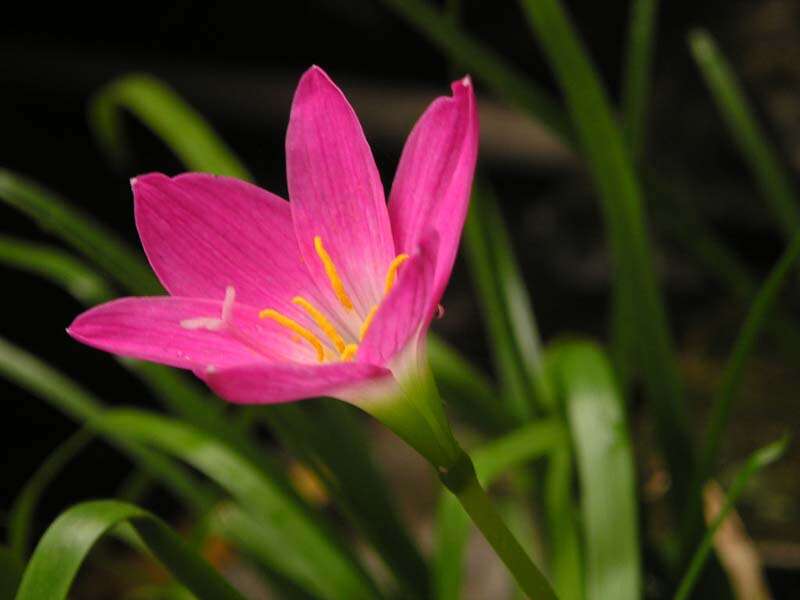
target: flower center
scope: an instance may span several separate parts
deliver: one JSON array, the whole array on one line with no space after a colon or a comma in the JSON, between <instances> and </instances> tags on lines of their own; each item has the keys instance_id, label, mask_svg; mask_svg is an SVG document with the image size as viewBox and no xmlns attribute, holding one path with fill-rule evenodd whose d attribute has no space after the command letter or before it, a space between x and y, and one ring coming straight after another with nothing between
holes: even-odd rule
<instances>
[{"instance_id":1,"label":"flower center","mask_svg":"<svg viewBox=\"0 0 800 600\"><path fill-rule=\"evenodd\" d=\"M301 296L297 296L292 299L292 303L302 308L324 336L323 339L297 321L271 308L267 308L259 312L259 318L269 318L293 333L293 338L300 343L304 340L316 351L318 362L325 362L330 352L334 351L341 361L347 362L353 360L358 350L358 344L362 341L368 330L380 305L380 301L374 305L363 319L359 328L357 343L353 342L348 343L329 318L307 299ZM332 259L326 250L320 236L314 236L314 248L321 262L334 294L346 311L354 311L354 306L336 267ZM387 271L384 288L384 297L389 293L395 284L399 267L408 258L408 254L400 254L390 264Z\"/></svg>"}]
</instances>

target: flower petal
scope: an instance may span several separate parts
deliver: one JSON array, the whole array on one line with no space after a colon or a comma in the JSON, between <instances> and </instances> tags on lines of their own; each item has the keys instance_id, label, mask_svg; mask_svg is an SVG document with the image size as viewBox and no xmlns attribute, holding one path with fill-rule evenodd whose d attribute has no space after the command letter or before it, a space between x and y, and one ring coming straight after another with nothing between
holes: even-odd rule
<instances>
[{"instance_id":1,"label":"flower petal","mask_svg":"<svg viewBox=\"0 0 800 600\"><path fill-rule=\"evenodd\" d=\"M303 75L294 96L286 141L287 175L291 209L299 246L314 280L328 300L329 309L339 305L314 245L314 237L318 235L343 281L345 289L362 318L380 298L386 270L394 257L394 247L382 184L370 149L354 111L341 91L319 67L312 67Z\"/></svg>"},{"instance_id":2,"label":"flower petal","mask_svg":"<svg viewBox=\"0 0 800 600\"><path fill-rule=\"evenodd\" d=\"M439 242L437 232L430 232L421 244L417 253L413 255L401 266L397 282L379 308L358 350L357 360L386 366L392 358L405 347L420 330L429 324L434 308L432 296Z\"/></svg>"},{"instance_id":3,"label":"flower petal","mask_svg":"<svg viewBox=\"0 0 800 600\"><path fill-rule=\"evenodd\" d=\"M389 212L397 253L409 252L419 244L422 234L431 227L438 231L440 239L433 294L436 302L440 299L452 271L467 210L477 154L478 138L478 117L472 84L468 76L452 84L453 97L440 97L433 102L418 121L406 142L390 194Z\"/></svg>"},{"instance_id":4,"label":"flower petal","mask_svg":"<svg viewBox=\"0 0 800 600\"><path fill-rule=\"evenodd\" d=\"M211 366L218 368L244 363L292 360L315 362L315 353L311 347L291 341L288 331L268 321L258 320L257 309L239 304L233 305L230 325L214 332L202 327L192 328L180 324L203 318L215 320L221 316L223 302L209 300L173 297L154 297L150 298L123 298L96 307L78 316L67 331L76 340L96 348L116 354L160 363L184 369L203 370Z\"/></svg>"},{"instance_id":5,"label":"flower petal","mask_svg":"<svg viewBox=\"0 0 800 600\"><path fill-rule=\"evenodd\" d=\"M288 201L248 183L233 178L197 173L188 173L172 178L159 174L149 174L133 179L136 223L146 254L155 272L171 295L189 297L203 297L222 300L227 286L234 285L239 302L257 307L287 308L293 296L309 294L314 288L297 248Z\"/></svg>"},{"instance_id":6,"label":"flower petal","mask_svg":"<svg viewBox=\"0 0 800 600\"><path fill-rule=\"evenodd\" d=\"M255 363L248 365L239 365L212 371L200 376L220 396L231 402L249 404L258 404L286 402L324 395L336 397L337 393L349 390L366 382L391 376L388 370L374 365L358 362L316 365Z\"/></svg>"}]
</instances>

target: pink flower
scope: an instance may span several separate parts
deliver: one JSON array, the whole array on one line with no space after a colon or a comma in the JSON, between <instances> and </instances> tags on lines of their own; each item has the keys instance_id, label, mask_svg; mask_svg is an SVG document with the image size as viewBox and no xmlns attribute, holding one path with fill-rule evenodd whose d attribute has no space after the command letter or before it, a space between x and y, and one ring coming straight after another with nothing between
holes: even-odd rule
<instances>
[{"instance_id":1,"label":"pink flower","mask_svg":"<svg viewBox=\"0 0 800 600\"><path fill-rule=\"evenodd\" d=\"M228 177L189 173L172 178L152 173L132 180L137 228L149 262L170 296L120 299L94 308L79 316L67 330L75 339L105 351L191 370L222 397L237 403L273 403L325 395L351 400L403 377L403 371L421 359L424 336L451 273L467 209L477 150L478 122L473 91L469 78L452 83L453 96L437 98L421 117L406 142L387 205L375 162L356 116L342 92L319 67L313 67L304 74L295 93L286 140L287 173L290 202L250 184Z\"/></svg>"}]
</instances>

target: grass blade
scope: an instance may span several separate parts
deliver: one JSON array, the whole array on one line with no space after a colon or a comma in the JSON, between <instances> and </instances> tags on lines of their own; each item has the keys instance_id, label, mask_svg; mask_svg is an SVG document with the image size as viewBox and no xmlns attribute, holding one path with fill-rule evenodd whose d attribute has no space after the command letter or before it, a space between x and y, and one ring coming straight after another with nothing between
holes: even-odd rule
<instances>
[{"instance_id":1,"label":"grass blade","mask_svg":"<svg viewBox=\"0 0 800 600\"><path fill-rule=\"evenodd\" d=\"M162 288L144 262L117 236L52 192L33 182L4 169L0 169L0 200L36 221L42 229L59 237L94 262L121 285L134 287L140 295L158 294Z\"/></svg>"},{"instance_id":2,"label":"grass blade","mask_svg":"<svg viewBox=\"0 0 800 600\"><path fill-rule=\"evenodd\" d=\"M712 406L710 419L701 456L700 471L702 479L708 476L716 461L720 443L729 419L732 404L740 388L746 362L778 299L781 290L800 255L800 232L796 234L762 285L752 304L746 319L739 333L722 375L722 379Z\"/></svg>"},{"instance_id":3,"label":"grass blade","mask_svg":"<svg viewBox=\"0 0 800 600\"><path fill-rule=\"evenodd\" d=\"M181 538L157 517L133 505L107 500L81 503L67 510L51 525L39 543L25 571L16 600L66 599L77 572L94 545L113 528L124 523L130 524L145 543L150 552L182 583L201 600L245 600L236 590L203 559L196 555Z\"/></svg>"},{"instance_id":4,"label":"grass blade","mask_svg":"<svg viewBox=\"0 0 800 600\"><path fill-rule=\"evenodd\" d=\"M600 197L612 250L615 272L615 302L627 295L626 305L632 312L625 321L636 333L636 348L643 372L647 394L653 408L660 445L670 469L674 484L674 499L677 506L688 493L694 460L685 404L666 315L656 278L643 207L642 193L627 149L604 88L559 0L521 0L529 21L549 60L565 96L581 146Z\"/></svg>"},{"instance_id":5,"label":"grass blade","mask_svg":"<svg viewBox=\"0 0 800 600\"><path fill-rule=\"evenodd\" d=\"M143 74L130 74L116 80L100 89L91 101L89 113L91 127L101 144L109 154L119 160L123 158L125 146L122 115L123 110L128 110L154 132L186 164L196 170L248 180L252 179L251 175L235 155L216 134L208 123L165 83L151 76Z\"/></svg>"},{"instance_id":6,"label":"grass blade","mask_svg":"<svg viewBox=\"0 0 800 600\"><path fill-rule=\"evenodd\" d=\"M800 227L800 211L791 176L779 158L779 154L760 126L735 75L708 32L694 29L689 36L689 43L693 56L728 127L730 134L745 159L757 182L777 224L789 239Z\"/></svg>"},{"instance_id":7,"label":"grass blade","mask_svg":"<svg viewBox=\"0 0 800 600\"><path fill-rule=\"evenodd\" d=\"M625 415L625 403L619 392L610 364L601 349L588 342L569 342L552 349L555 355L554 367L559 387L563 394L571 429L580 482L582 519L585 537L586 589L588 600L601 600L607 598L635 600L641 597L642 589L634 461Z\"/></svg>"},{"instance_id":8,"label":"grass blade","mask_svg":"<svg viewBox=\"0 0 800 600\"><path fill-rule=\"evenodd\" d=\"M503 222L496 199L485 186L480 185L474 190L465 229L465 245L468 261L483 309L488 328L494 359L508 405L507 412L520 424L550 404L543 381L541 362L541 344L527 291L515 260L507 230Z\"/></svg>"},{"instance_id":9,"label":"grass blade","mask_svg":"<svg viewBox=\"0 0 800 600\"><path fill-rule=\"evenodd\" d=\"M652 76L652 65L655 46L655 34L658 0L634 0L630 3L630 13L622 94L622 108L624 116L626 141L631 155L636 161L641 155L645 137L647 104L649 100Z\"/></svg>"},{"instance_id":10,"label":"grass blade","mask_svg":"<svg viewBox=\"0 0 800 600\"><path fill-rule=\"evenodd\" d=\"M31 527L36 507L45 489L63 469L71 461L94 439L95 433L89 429L85 428L79 430L56 448L38 468L34 474L26 483L17 496L9 512L8 521L10 549L21 562L26 561L30 548L30 537Z\"/></svg>"},{"instance_id":11,"label":"grass blade","mask_svg":"<svg viewBox=\"0 0 800 600\"><path fill-rule=\"evenodd\" d=\"M269 546L274 569L290 577L314 593L326 598L374 598L380 595L366 573L344 547L336 542L289 491L288 485L277 485L275 481L264 476L260 468L212 436L172 419L144 411L129 409L109 411L104 418L104 425L124 436L184 461L203 473L225 490L259 522L263 545Z\"/></svg>"},{"instance_id":12,"label":"grass blade","mask_svg":"<svg viewBox=\"0 0 800 600\"><path fill-rule=\"evenodd\" d=\"M673 600L686 600L689 596L703 569L705 563L712 548L714 535L733 507L752 476L759 471L782 456L786 450L789 440L787 436L758 450L751 455L736 476L728 492L726 501L721 511L709 526L701 543L695 552L675 595Z\"/></svg>"},{"instance_id":13,"label":"grass blade","mask_svg":"<svg viewBox=\"0 0 800 600\"><path fill-rule=\"evenodd\" d=\"M383 0L383 3L422 32L454 62L471 71L473 75L485 81L510 104L524 110L530 114L561 139L568 142L571 137L571 128L566 116L556 102L543 90L531 82L519 71L505 62L501 56L464 33L449 16L434 8L425 0Z\"/></svg>"}]
</instances>

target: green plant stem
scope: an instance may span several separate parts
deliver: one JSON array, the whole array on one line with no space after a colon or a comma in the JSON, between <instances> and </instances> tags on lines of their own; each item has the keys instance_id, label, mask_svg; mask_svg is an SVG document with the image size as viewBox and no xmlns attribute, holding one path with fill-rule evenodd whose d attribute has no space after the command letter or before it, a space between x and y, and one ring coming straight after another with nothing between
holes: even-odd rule
<instances>
[{"instance_id":1,"label":"green plant stem","mask_svg":"<svg viewBox=\"0 0 800 600\"><path fill-rule=\"evenodd\" d=\"M471 460L464 454L463 463L453 469L461 471L457 477L443 477L443 482L458 499L464 509L506 566L520 587L531 600L557 600L555 593L547 579L536 566L504 523L486 492L479 483Z\"/></svg>"}]
</instances>

